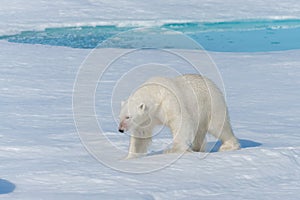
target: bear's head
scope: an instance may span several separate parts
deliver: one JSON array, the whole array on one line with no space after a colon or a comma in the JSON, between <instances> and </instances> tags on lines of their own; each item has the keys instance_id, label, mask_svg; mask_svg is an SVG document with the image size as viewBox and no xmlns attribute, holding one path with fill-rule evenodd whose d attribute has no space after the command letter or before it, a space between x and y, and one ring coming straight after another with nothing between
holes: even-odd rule
<instances>
[{"instance_id":1,"label":"bear's head","mask_svg":"<svg viewBox=\"0 0 300 200\"><path fill-rule=\"evenodd\" d=\"M119 117L120 118L119 131L120 132L124 133L123 132L132 130L136 130L140 129L145 128L150 125L151 121L151 117L149 113L150 107L149 105L141 101L133 99L130 99L126 101L121 103L121 109Z\"/></svg>"}]
</instances>

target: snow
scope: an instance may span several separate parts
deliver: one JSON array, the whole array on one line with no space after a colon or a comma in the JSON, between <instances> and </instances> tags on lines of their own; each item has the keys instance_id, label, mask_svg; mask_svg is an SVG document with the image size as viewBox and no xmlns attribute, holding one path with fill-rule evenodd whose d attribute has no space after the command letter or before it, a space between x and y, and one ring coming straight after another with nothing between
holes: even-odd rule
<instances>
[{"instance_id":1,"label":"snow","mask_svg":"<svg viewBox=\"0 0 300 200\"><path fill-rule=\"evenodd\" d=\"M167 0L163 1L157 0L150 1L142 0L117 0L112 2L111 0L53 0L49 1L39 0L34 0L24 3L24 0L2 0L0 10L0 35L17 33L23 30L38 30L51 27L62 27L71 26L115 24L121 26L130 25L144 25L148 26L165 22L196 21L225 21L243 19L277 19L300 18L300 5L297 0L278 1L274 0L255 1L251 0L238 1L234 0L228 0L225 2L221 0L195 0L181 1Z\"/></svg>"},{"instance_id":2,"label":"snow","mask_svg":"<svg viewBox=\"0 0 300 200\"><path fill-rule=\"evenodd\" d=\"M240 151L221 153L211 153L203 159L202 155L194 153L185 155L171 165L155 172L137 175L113 170L103 165L87 153L80 141L73 122L72 111L72 89L78 68L89 52L88 50L32 45L16 44L1 42L1 118L1 140L0 153L2 178L16 184L15 192L3 195L8 199L96 199L100 198L115 199L163 199L171 197L180 199L188 196L192 199L214 199L219 198L230 199L234 196L242 198L263 199L297 198L299 187L299 155L300 151L298 138L299 120L299 96L296 91L299 85L300 65L299 50L267 53L212 53L212 57L220 69L225 85L232 123L236 134L241 140L244 148ZM128 161L130 165L150 163L154 165L169 159L173 159L175 155L156 155L134 161ZM128 143L127 136L124 140L117 140L121 146ZM119 134L115 132L113 136L117 139ZM112 131L117 127L111 127Z\"/></svg>"},{"instance_id":3,"label":"snow","mask_svg":"<svg viewBox=\"0 0 300 200\"><path fill-rule=\"evenodd\" d=\"M182 156L157 154L134 160L113 160L124 155L128 144L128 137L117 132L116 124L103 114L111 109L101 102L95 103L97 116L104 120L105 134L114 144L119 145L122 155L104 154L105 158L120 168L116 170L102 164L89 153L81 142L73 120L72 96L77 73L85 59L90 54L90 50L61 47L11 43L0 40L0 198L7 199L127 199L259 199L299 199L300 179L300 142L299 138L300 104L299 88L300 82L300 50L254 53L228 53L208 52L220 71L223 81L233 128L236 135L240 140L243 148L238 151L218 153L213 149L211 153L190 153ZM188 20L209 21L254 18L299 18L300 4L295 0L281 2L268 0L262 1L227 2L215 0L181 2L177 1L167 1L149 4L144 1L82 1L32 1L24 3L18 0L9 1L3 0L1 4L0 35L27 30L56 26L64 26L78 24L98 24L110 21L121 22L140 21L161 22L165 20ZM148 173L133 173L134 169L143 170L145 166L157 166L171 162L171 164ZM162 144L168 143L168 136L154 140L153 149L160 149ZM95 100L101 100L101 94L109 94L108 86L104 84L104 90L98 85ZM119 49L106 49L107 56L113 55ZM131 59L125 59L125 68L130 66ZM117 73L113 70L108 77L114 79ZM94 132L88 120L84 125ZM209 146L214 145L213 140L209 140ZM181 62L172 62L177 66ZM186 55L193 53L186 51ZM132 11L133 4L136 10ZM142 59L136 56L135 60ZM111 84L108 79L106 83Z\"/></svg>"}]
</instances>

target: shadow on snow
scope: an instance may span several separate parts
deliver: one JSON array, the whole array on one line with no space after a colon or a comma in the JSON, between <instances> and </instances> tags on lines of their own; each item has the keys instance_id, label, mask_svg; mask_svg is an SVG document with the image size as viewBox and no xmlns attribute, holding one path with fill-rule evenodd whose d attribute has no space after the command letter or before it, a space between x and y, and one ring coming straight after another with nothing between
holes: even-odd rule
<instances>
[{"instance_id":1,"label":"shadow on snow","mask_svg":"<svg viewBox=\"0 0 300 200\"><path fill-rule=\"evenodd\" d=\"M2 194L6 194L10 193L14 191L16 187L15 184L12 183L6 180L2 179L0 179L0 195Z\"/></svg>"},{"instance_id":2,"label":"shadow on snow","mask_svg":"<svg viewBox=\"0 0 300 200\"><path fill-rule=\"evenodd\" d=\"M261 146L263 144L254 141L243 139L239 139L240 144L241 148L241 149L255 147ZM219 141L215 142L208 142L207 146L208 152L212 153L214 152L218 152L219 149L221 145L221 142Z\"/></svg>"}]
</instances>

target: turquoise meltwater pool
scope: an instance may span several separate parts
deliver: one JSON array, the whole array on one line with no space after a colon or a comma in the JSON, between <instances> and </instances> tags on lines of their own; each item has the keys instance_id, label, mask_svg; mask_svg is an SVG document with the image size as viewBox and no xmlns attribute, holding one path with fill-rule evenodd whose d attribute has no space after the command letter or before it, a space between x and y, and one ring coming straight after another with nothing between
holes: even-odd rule
<instances>
[{"instance_id":1,"label":"turquoise meltwater pool","mask_svg":"<svg viewBox=\"0 0 300 200\"><path fill-rule=\"evenodd\" d=\"M227 52L255 52L276 51L300 49L300 20L296 19L288 19L286 20L247 20L220 22L198 22L176 23L167 23L157 27L157 28L170 30L179 32L184 34L191 38L201 45L205 49L210 51ZM15 35L0 36L0 39L18 43L42 44L46 45L65 46L75 48L95 48L102 42L114 36L140 27L128 26L118 26L113 25L109 26L91 26L73 27L47 28L42 31L25 31ZM126 48L126 46L121 46L121 48ZM167 47L172 49L172 46Z\"/></svg>"}]
</instances>

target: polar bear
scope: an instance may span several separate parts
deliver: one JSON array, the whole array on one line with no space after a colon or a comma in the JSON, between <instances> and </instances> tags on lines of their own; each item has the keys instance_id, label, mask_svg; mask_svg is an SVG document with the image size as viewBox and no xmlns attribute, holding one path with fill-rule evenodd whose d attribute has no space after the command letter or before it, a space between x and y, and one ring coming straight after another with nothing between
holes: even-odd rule
<instances>
[{"instance_id":1,"label":"polar bear","mask_svg":"<svg viewBox=\"0 0 300 200\"><path fill-rule=\"evenodd\" d=\"M152 132L155 126L162 125L169 127L172 133L173 139L173 145L171 149L166 150L166 153L180 153L190 151L205 151L205 137L207 132L221 140L222 144L219 151L236 150L240 148L238 140L234 135L232 130L224 97L221 92L214 83L207 78L203 76L195 74L189 74L173 78L157 77L151 78L139 87L126 101L121 103L119 132L129 131L131 136L128 158L136 157L147 154L147 148L151 141Z\"/></svg>"}]
</instances>

